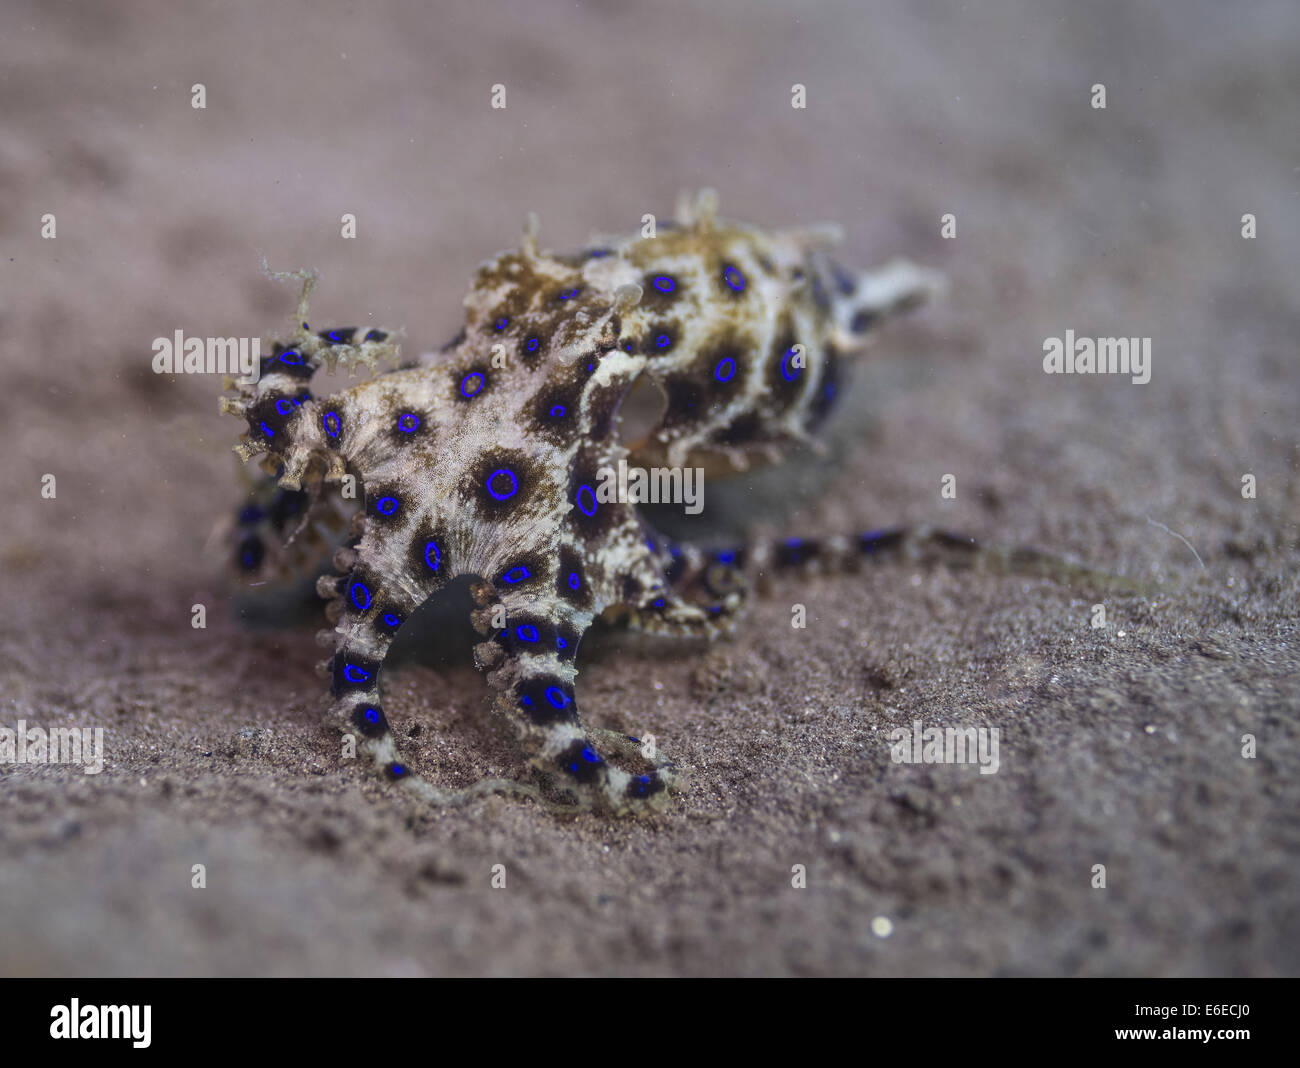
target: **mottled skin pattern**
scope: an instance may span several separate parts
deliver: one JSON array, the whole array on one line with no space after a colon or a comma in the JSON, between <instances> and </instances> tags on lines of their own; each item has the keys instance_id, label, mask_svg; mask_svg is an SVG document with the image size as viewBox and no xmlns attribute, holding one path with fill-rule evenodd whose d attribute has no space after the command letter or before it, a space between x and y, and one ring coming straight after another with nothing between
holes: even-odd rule
<instances>
[{"instance_id":1,"label":"mottled skin pattern","mask_svg":"<svg viewBox=\"0 0 1300 1068\"><path fill-rule=\"evenodd\" d=\"M788 542L777 548L710 554L661 542L648 530L632 504L596 502L597 473L625 458L633 465L701 465L713 473L779 458L784 445L809 439L834 399L845 364L888 313L920 303L937 285L937 276L900 262L869 275L845 272L825 257L833 236L824 230L769 233L717 220L715 198L705 193L655 236L609 240L571 257L540 252L532 224L519 248L482 265L467 296L465 329L429 362L385 372L329 398L313 398L307 388L317 367L375 365L398 354L390 333L382 330L298 331L265 359L261 379L222 404L249 424L238 451L245 460L261 453L295 522L282 517L277 535L307 528L351 475L364 504L319 591L328 600L332 721L398 783L437 804L461 799L436 789L403 765L379 699L381 666L397 630L422 603L458 575L476 575L474 624L486 638L474 655L533 764L580 803L624 813L663 803L676 772L662 757L641 774L609 763L610 754L639 760L635 740L585 728L577 714L575 657L583 634L601 613L620 612L632 625L657 634L710 637L732 628L746 601L745 566L839 559L888 547L889 536L871 535L859 542ZM637 379L658 385L667 403L643 441L619 443L619 405ZM257 536L245 533L240 552L258 555ZM478 793L509 787L487 782Z\"/></svg>"}]
</instances>

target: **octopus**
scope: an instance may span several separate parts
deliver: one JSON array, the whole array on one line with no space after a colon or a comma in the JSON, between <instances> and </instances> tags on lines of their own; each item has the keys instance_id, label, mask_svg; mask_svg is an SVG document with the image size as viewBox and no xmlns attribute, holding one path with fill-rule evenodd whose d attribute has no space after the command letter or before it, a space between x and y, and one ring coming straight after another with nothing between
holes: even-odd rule
<instances>
[{"instance_id":1,"label":"octopus","mask_svg":"<svg viewBox=\"0 0 1300 1068\"><path fill-rule=\"evenodd\" d=\"M902 551L918 537L900 529L821 539L788 539L714 550L671 542L651 529L635 505L600 490L621 463L643 469L697 467L711 477L783 459L794 445L815 442L852 363L891 316L924 303L942 284L942 276L901 259L869 272L845 269L830 256L841 237L833 226L770 232L719 218L714 193L680 201L676 220L566 255L540 250L533 216L518 247L482 263L465 298L465 324L449 343L416 363L401 364L395 331L339 327L313 333L306 323L307 281L292 333L271 346L255 382L231 382L221 408L247 424L236 451L244 461L260 456L267 484L239 513L238 566L253 574L289 552L320 519L343 525L331 568L316 583L332 629L321 633L333 656L320 667L331 683L326 717L396 786L438 806L508 788L543 796L528 784L488 779L467 791L442 791L404 762L381 701L380 676L394 638L414 612L459 575L474 576L475 666L485 674L495 711L509 723L542 782L569 805L631 815L665 806L680 774L670 759L635 737L583 724L576 689L578 647L595 620L613 618L654 636L715 638L734 629L745 613L755 575L779 568L853 569L865 557ZM377 371L351 388L319 398L309 390L316 371ZM658 398L645 431L629 441L620 416L630 394ZM964 540L931 532L923 536L961 552Z\"/></svg>"}]
</instances>

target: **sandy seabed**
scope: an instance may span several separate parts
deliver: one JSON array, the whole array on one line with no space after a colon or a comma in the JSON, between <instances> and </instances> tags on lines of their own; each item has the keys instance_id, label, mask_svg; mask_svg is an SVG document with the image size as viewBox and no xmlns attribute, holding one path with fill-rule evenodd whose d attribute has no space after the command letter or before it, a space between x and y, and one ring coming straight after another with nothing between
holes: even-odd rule
<instances>
[{"instance_id":1,"label":"sandy seabed","mask_svg":"<svg viewBox=\"0 0 1300 1068\"><path fill-rule=\"evenodd\" d=\"M1295 206L1300 23L1293 3L697 4L540 3L5 4L0 12L0 424L4 427L0 724L103 728L106 768L0 764L0 971L12 975L457 974L1280 975L1300 966L1300 635L1297 608L1300 215ZM725 215L771 227L838 221L848 234L843 260L863 267L900 253L948 272L948 299L892 329L857 371L830 429L831 450L710 491L703 530L855 531L898 522L936 522L994 541L1034 546L1160 585L1159 596L1108 598L1108 627L1090 626L1093 596L1042 580L889 566L851 578L780 578L733 638L704 648L606 630L584 643L580 697L592 723L654 734L687 772L683 791L655 821L617 821L498 798L453 811L426 810L340 757L337 734L321 725L315 619L255 627L210 536L239 500L235 421L216 414L216 380L150 372L155 336L276 335L295 299L260 267L319 269L313 320L402 324L414 352L450 337L471 270L540 213L543 244L563 249L670 209L679 188L718 188ZM463 606L401 649L384 701L411 763L448 787L526 771L468 659ZM1151 381L1043 374L1043 343L1064 333L1151 338ZM1000 770L892 762L888 734L915 723L1000 729ZM357 216L358 239L340 239L342 214ZM509 88L504 112L488 106L493 84ZM942 475L956 475L957 499L940 499ZM807 606L807 629L790 628L793 604ZM806 85L808 108L791 108L792 84Z\"/></svg>"}]
</instances>

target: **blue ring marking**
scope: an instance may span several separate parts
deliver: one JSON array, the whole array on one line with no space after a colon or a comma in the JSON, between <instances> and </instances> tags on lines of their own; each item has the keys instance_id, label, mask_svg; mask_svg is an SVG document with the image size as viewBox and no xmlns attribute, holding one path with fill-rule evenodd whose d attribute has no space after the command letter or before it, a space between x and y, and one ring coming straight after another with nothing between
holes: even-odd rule
<instances>
[{"instance_id":1,"label":"blue ring marking","mask_svg":"<svg viewBox=\"0 0 1300 1068\"><path fill-rule=\"evenodd\" d=\"M549 413L550 417L558 419L564 417L566 409L563 405L557 404L551 408Z\"/></svg>"},{"instance_id":2,"label":"blue ring marking","mask_svg":"<svg viewBox=\"0 0 1300 1068\"><path fill-rule=\"evenodd\" d=\"M728 564L734 563L736 557L736 553L733 549L732 551L718 552L716 555L716 559L719 563Z\"/></svg>"},{"instance_id":3,"label":"blue ring marking","mask_svg":"<svg viewBox=\"0 0 1300 1068\"><path fill-rule=\"evenodd\" d=\"M567 648L567 643L563 637L557 635L556 639L556 643L557 649L563 649Z\"/></svg>"},{"instance_id":4,"label":"blue ring marking","mask_svg":"<svg viewBox=\"0 0 1300 1068\"><path fill-rule=\"evenodd\" d=\"M418 416L412 413L404 413L397 419L397 429L404 433L411 433L418 429L421 422Z\"/></svg>"},{"instance_id":5,"label":"blue ring marking","mask_svg":"<svg viewBox=\"0 0 1300 1068\"><path fill-rule=\"evenodd\" d=\"M492 473L485 481L486 488L494 500L503 501L510 499L518 492L519 485L517 477L510 469L502 468ZM493 488L493 483L504 474L510 481L510 488L506 493L499 492Z\"/></svg>"},{"instance_id":6,"label":"blue ring marking","mask_svg":"<svg viewBox=\"0 0 1300 1068\"><path fill-rule=\"evenodd\" d=\"M385 340L387 335L381 331L376 329L372 329L365 334L363 342L381 342Z\"/></svg>"},{"instance_id":7,"label":"blue ring marking","mask_svg":"<svg viewBox=\"0 0 1300 1068\"><path fill-rule=\"evenodd\" d=\"M576 571L570 573L568 577L568 584L571 589L576 591L580 588L581 582L580 577Z\"/></svg>"},{"instance_id":8,"label":"blue ring marking","mask_svg":"<svg viewBox=\"0 0 1300 1068\"><path fill-rule=\"evenodd\" d=\"M376 510L381 514L387 516L393 515L397 510L399 506L399 502L397 498L389 496L378 499L376 503Z\"/></svg>"},{"instance_id":9,"label":"blue ring marking","mask_svg":"<svg viewBox=\"0 0 1300 1068\"><path fill-rule=\"evenodd\" d=\"M440 565L440 550L435 540L429 540L424 549L424 559L428 567L433 571L437 571ZM432 561L430 558L430 553L432 553Z\"/></svg>"},{"instance_id":10,"label":"blue ring marking","mask_svg":"<svg viewBox=\"0 0 1300 1068\"><path fill-rule=\"evenodd\" d=\"M578 508L589 518L595 515L598 505L595 493L590 484L583 484L578 490L575 498ZM591 506L589 510L583 503L583 495L584 491L589 495L591 502Z\"/></svg>"},{"instance_id":11,"label":"blue ring marking","mask_svg":"<svg viewBox=\"0 0 1300 1068\"><path fill-rule=\"evenodd\" d=\"M329 437L338 437L341 430L341 422L340 418L336 412L331 411L324 414L322 421L325 432Z\"/></svg>"},{"instance_id":12,"label":"blue ring marking","mask_svg":"<svg viewBox=\"0 0 1300 1068\"><path fill-rule=\"evenodd\" d=\"M558 299L563 301L568 300L576 296L581 291L581 287L579 286L569 290L561 291L558 295Z\"/></svg>"},{"instance_id":13,"label":"blue ring marking","mask_svg":"<svg viewBox=\"0 0 1300 1068\"><path fill-rule=\"evenodd\" d=\"M531 577L531 573L525 565L517 565L511 568L502 575L502 581L508 584L515 584L526 579Z\"/></svg>"},{"instance_id":14,"label":"blue ring marking","mask_svg":"<svg viewBox=\"0 0 1300 1068\"><path fill-rule=\"evenodd\" d=\"M344 331L337 329L328 332L328 340L335 344L344 344Z\"/></svg>"},{"instance_id":15,"label":"blue ring marking","mask_svg":"<svg viewBox=\"0 0 1300 1068\"><path fill-rule=\"evenodd\" d=\"M282 397L277 399L275 405L277 413L283 416L291 415L294 405L293 401L290 398Z\"/></svg>"},{"instance_id":16,"label":"blue ring marking","mask_svg":"<svg viewBox=\"0 0 1300 1068\"><path fill-rule=\"evenodd\" d=\"M499 331L504 330L509 323L509 319L506 317L501 317L494 325L495 329Z\"/></svg>"},{"instance_id":17,"label":"blue ring marking","mask_svg":"<svg viewBox=\"0 0 1300 1068\"><path fill-rule=\"evenodd\" d=\"M380 715L378 709L372 707L368 707L362 711L363 716L367 722L377 725L380 721Z\"/></svg>"},{"instance_id":18,"label":"blue ring marking","mask_svg":"<svg viewBox=\"0 0 1300 1068\"><path fill-rule=\"evenodd\" d=\"M897 543L900 537L900 532L896 529L881 528L863 533L859 539L859 548L862 553L867 554L875 553L883 547L887 548Z\"/></svg>"},{"instance_id":19,"label":"blue ring marking","mask_svg":"<svg viewBox=\"0 0 1300 1068\"><path fill-rule=\"evenodd\" d=\"M673 292L675 285L675 280L669 276L665 275L661 275L654 278L652 283L655 289L662 293L667 294Z\"/></svg>"},{"instance_id":20,"label":"blue ring marking","mask_svg":"<svg viewBox=\"0 0 1300 1068\"><path fill-rule=\"evenodd\" d=\"M667 348L671 345L672 341L671 337L667 334L661 334L656 339L655 343L657 348L663 349Z\"/></svg>"},{"instance_id":21,"label":"blue ring marking","mask_svg":"<svg viewBox=\"0 0 1300 1068\"><path fill-rule=\"evenodd\" d=\"M265 421L260 423L260 428L268 438L274 437L275 433L268 425Z\"/></svg>"},{"instance_id":22,"label":"blue ring marking","mask_svg":"<svg viewBox=\"0 0 1300 1068\"><path fill-rule=\"evenodd\" d=\"M367 588L362 584L358 582L354 582L350 589L350 595L353 602L357 609L363 612L369 609L371 602L371 595Z\"/></svg>"},{"instance_id":23,"label":"blue ring marking","mask_svg":"<svg viewBox=\"0 0 1300 1068\"><path fill-rule=\"evenodd\" d=\"M534 353L538 350L540 342L537 336L529 339L526 345L526 348L529 353Z\"/></svg>"},{"instance_id":24,"label":"blue ring marking","mask_svg":"<svg viewBox=\"0 0 1300 1068\"><path fill-rule=\"evenodd\" d=\"M520 706L531 707L533 703L531 696L525 695L520 698Z\"/></svg>"},{"instance_id":25,"label":"blue ring marking","mask_svg":"<svg viewBox=\"0 0 1300 1068\"><path fill-rule=\"evenodd\" d=\"M660 609L664 608L666 602L664 598L660 597L653 602L653 607Z\"/></svg>"},{"instance_id":26,"label":"blue ring marking","mask_svg":"<svg viewBox=\"0 0 1300 1068\"><path fill-rule=\"evenodd\" d=\"M519 640L526 642L535 643L539 641L539 635L536 627L529 624L517 626L516 635Z\"/></svg>"},{"instance_id":27,"label":"blue ring marking","mask_svg":"<svg viewBox=\"0 0 1300 1068\"><path fill-rule=\"evenodd\" d=\"M399 763L394 763L388 766L389 773L395 778L399 778L403 777L407 774L407 770L405 766Z\"/></svg>"},{"instance_id":28,"label":"blue ring marking","mask_svg":"<svg viewBox=\"0 0 1300 1068\"><path fill-rule=\"evenodd\" d=\"M601 763L602 759L597 753L588 747L584 747L581 754L584 761L594 764Z\"/></svg>"},{"instance_id":29,"label":"blue ring marking","mask_svg":"<svg viewBox=\"0 0 1300 1068\"><path fill-rule=\"evenodd\" d=\"M796 381L802 373L805 367L795 367L791 368L791 358L796 355L793 345L785 354L782 361L781 370L782 375L785 380L791 382Z\"/></svg>"},{"instance_id":30,"label":"blue ring marking","mask_svg":"<svg viewBox=\"0 0 1300 1068\"><path fill-rule=\"evenodd\" d=\"M355 665L346 665L343 672L344 677L348 682L358 683L366 681L370 679L370 673L366 672Z\"/></svg>"},{"instance_id":31,"label":"blue ring marking","mask_svg":"<svg viewBox=\"0 0 1300 1068\"><path fill-rule=\"evenodd\" d=\"M729 381L734 377L736 370L736 360L732 357L726 357L719 362L715 369L715 376L717 380L724 383Z\"/></svg>"},{"instance_id":32,"label":"blue ring marking","mask_svg":"<svg viewBox=\"0 0 1300 1068\"><path fill-rule=\"evenodd\" d=\"M728 265L724 271L723 277L726 284L735 292L743 292L746 286L746 280L742 273L735 267Z\"/></svg>"},{"instance_id":33,"label":"blue ring marking","mask_svg":"<svg viewBox=\"0 0 1300 1068\"><path fill-rule=\"evenodd\" d=\"M392 613L387 613L383 615L383 620L386 625L390 627L396 627L400 625L401 621L399 617Z\"/></svg>"},{"instance_id":34,"label":"blue ring marking","mask_svg":"<svg viewBox=\"0 0 1300 1068\"><path fill-rule=\"evenodd\" d=\"M549 703L558 710L562 710L570 704L571 700L563 691L556 687L552 686L546 689L544 695Z\"/></svg>"},{"instance_id":35,"label":"blue ring marking","mask_svg":"<svg viewBox=\"0 0 1300 1068\"><path fill-rule=\"evenodd\" d=\"M301 353L295 349L288 349L281 353L279 357L280 362L290 365L299 366L303 366L303 358ZM295 359L290 359L290 357L298 357Z\"/></svg>"},{"instance_id":36,"label":"blue ring marking","mask_svg":"<svg viewBox=\"0 0 1300 1068\"><path fill-rule=\"evenodd\" d=\"M463 396L467 398L471 398L477 395L482 389L485 384L485 378L481 372L469 372L462 380L460 384L460 390ZM471 383L477 379L477 383L470 388Z\"/></svg>"}]
</instances>

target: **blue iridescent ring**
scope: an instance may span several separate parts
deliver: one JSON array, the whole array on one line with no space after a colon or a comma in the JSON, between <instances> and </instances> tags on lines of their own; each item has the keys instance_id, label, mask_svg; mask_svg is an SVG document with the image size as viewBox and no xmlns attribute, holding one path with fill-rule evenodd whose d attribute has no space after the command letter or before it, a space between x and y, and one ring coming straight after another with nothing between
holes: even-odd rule
<instances>
[{"instance_id":1,"label":"blue iridescent ring","mask_svg":"<svg viewBox=\"0 0 1300 1068\"><path fill-rule=\"evenodd\" d=\"M515 474L509 469L503 468L494 472L486 479L485 486L494 500L503 501L510 499L518 492L518 480ZM509 489L502 491L499 487L494 489L494 485L503 476L509 481Z\"/></svg>"},{"instance_id":2,"label":"blue iridescent ring","mask_svg":"<svg viewBox=\"0 0 1300 1068\"><path fill-rule=\"evenodd\" d=\"M786 353L782 361L781 372L784 379L791 382L796 381L801 374L804 368L801 366L792 366L791 361L796 354L793 345Z\"/></svg>"}]
</instances>

